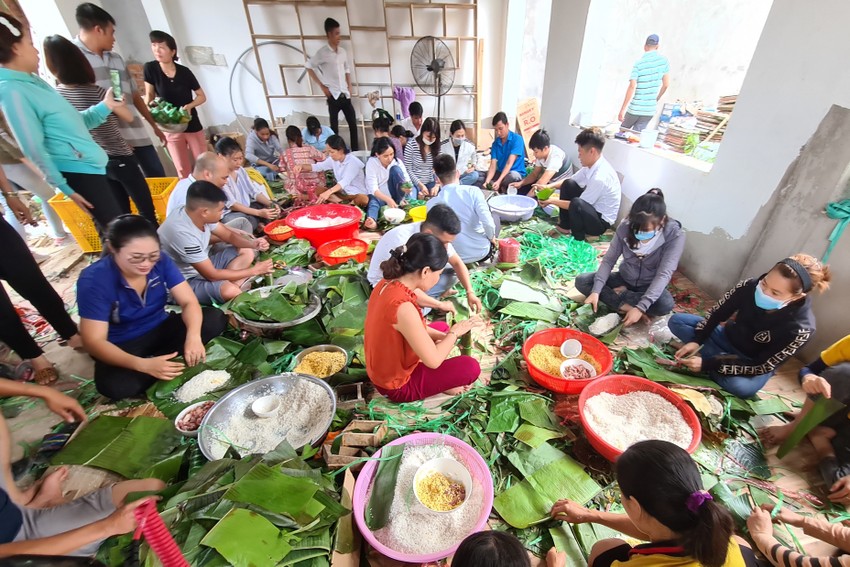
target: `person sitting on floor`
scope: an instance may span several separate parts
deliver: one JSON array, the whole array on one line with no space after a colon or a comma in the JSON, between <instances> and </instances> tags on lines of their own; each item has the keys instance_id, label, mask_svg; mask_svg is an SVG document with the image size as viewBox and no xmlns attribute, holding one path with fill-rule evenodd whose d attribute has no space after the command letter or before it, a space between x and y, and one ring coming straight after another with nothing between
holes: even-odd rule
<instances>
[{"instance_id":1,"label":"person sitting on floor","mask_svg":"<svg viewBox=\"0 0 850 567\"><path fill-rule=\"evenodd\" d=\"M414 134L400 125L394 125L390 131L390 138L395 141L394 146L398 145L401 147L401 151L396 154L397 159L401 160L403 157L403 151L406 146L408 140L416 136Z\"/></svg>"},{"instance_id":2,"label":"person sitting on floor","mask_svg":"<svg viewBox=\"0 0 850 567\"><path fill-rule=\"evenodd\" d=\"M402 119L399 125L407 131L412 132L414 136L408 136L411 138L419 134L424 122L424 110L420 102L414 101L409 104L408 109L409 117Z\"/></svg>"},{"instance_id":3,"label":"person sitting on floor","mask_svg":"<svg viewBox=\"0 0 850 567\"><path fill-rule=\"evenodd\" d=\"M486 260L492 257L496 249L496 239L500 229L498 217L492 213L480 188L459 184L457 167L454 158L449 154L441 154L434 160L434 169L442 188L440 194L427 203L428 210L439 204L449 206L461 220L461 230L453 242L454 247L463 262L467 264Z\"/></svg>"},{"instance_id":4,"label":"person sitting on floor","mask_svg":"<svg viewBox=\"0 0 850 567\"><path fill-rule=\"evenodd\" d=\"M395 402L409 402L419 400L441 393L452 395L467 391L480 375L480 367L477 360L469 356L448 358L459 337L471 331L473 321L468 319L457 323L450 328L442 321L427 326L418 305L417 292L427 293L439 280L449 257L445 246L435 235L419 233L411 236L407 243L391 250L390 257L379 263L383 276L370 295L364 329L364 341L367 375L380 393Z\"/></svg>"},{"instance_id":5,"label":"person sitting on floor","mask_svg":"<svg viewBox=\"0 0 850 567\"><path fill-rule=\"evenodd\" d=\"M476 169L477 155L475 145L470 142L466 137L466 128L464 124L461 120L454 120L450 126L450 137L444 141L441 146L441 153L446 154L453 155L460 178L460 185L474 186L479 180L480 175Z\"/></svg>"},{"instance_id":6,"label":"person sitting on floor","mask_svg":"<svg viewBox=\"0 0 850 567\"><path fill-rule=\"evenodd\" d=\"M394 228L383 235L373 251L367 276L369 282L374 288L383 277L380 265L391 256L391 251L405 244L412 235L420 232L436 236L447 247L448 265L444 267L438 282L426 291L414 290L419 306L426 309L435 309L447 312L457 312L452 301L440 301L449 294L457 279L467 292L467 300L471 310L479 313L483 305L473 291L469 271L451 244L460 232L462 226L459 217L450 207L441 204L433 206L428 210L425 221L421 222L404 224Z\"/></svg>"},{"instance_id":7,"label":"person sitting on floor","mask_svg":"<svg viewBox=\"0 0 850 567\"><path fill-rule=\"evenodd\" d=\"M558 501L551 510L552 518L575 524L596 523L620 532L631 538L650 542L633 546L620 539L603 539L594 544L588 560L588 567L631 566L655 566L754 567L760 565L752 550L744 540L734 535L734 523L731 514L704 490L699 468L684 449L668 441L650 440L632 444L615 462L617 482L621 493L621 502L627 514L620 514L587 509L569 500Z\"/></svg>"},{"instance_id":8,"label":"person sitting on floor","mask_svg":"<svg viewBox=\"0 0 850 567\"><path fill-rule=\"evenodd\" d=\"M303 171L323 172L333 171L336 184L318 195L316 203L320 204L326 202L336 203L343 202L350 202L367 209L367 217L363 227L369 230L375 230L377 226L377 216L380 209L381 201L391 203L389 196L380 192L372 194L366 184L363 162L351 153L344 140L341 136L335 135L328 138L326 149L328 156L324 161L310 165L301 166Z\"/></svg>"},{"instance_id":9,"label":"person sitting on floor","mask_svg":"<svg viewBox=\"0 0 850 567\"><path fill-rule=\"evenodd\" d=\"M494 530L489 530L471 534L463 540L452 558L451 566L456 567L531 567L529 553L516 536L507 532ZM545 559L546 567L566 567L566 554L551 548Z\"/></svg>"},{"instance_id":10,"label":"person sitting on floor","mask_svg":"<svg viewBox=\"0 0 850 567\"><path fill-rule=\"evenodd\" d=\"M244 153L238 142L231 138L214 135L212 140L217 154L226 159L229 169L229 178L223 189L227 197L227 202L222 219L226 223L231 221L235 218L244 218L251 223L252 230L256 232L268 221L277 219L280 214L280 207L271 201L264 185L257 183L252 180L243 166L244 160Z\"/></svg>"},{"instance_id":11,"label":"person sitting on floor","mask_svg":"<svg viewBox=\"0 0 850 567\"><path fill-rule=\"evenodd\" d=\"M619 210L621 198L621 187L618 175L610 164L601 154L606 140L604 134L599 128L591 128L581 131L574 141L578 147L578 155L582 168L575 175L550 186L560 189L559 198L554 198L554 193L550 198L540 202L540 206L556 205L560 210L557 230L563 234L571 234L577 240L583 241L588 236L599 236L609 229L616 220ZM539 185L532 188L538 191L544 187Z\"/></svg>"},{"instance_id":12,"label":"person sitting on floor","mask_svg":"<svg viewBox=\"0 0 850 567\"><path fill-rule=\"evenodd\" d=\"M269 242L263 238L255 239L249 235L231 230L221 224L221 217L227 197L224 191L207 181L197 181L188 189L186 206L177 210L175 214L168 216L158 231L163 250L177 265L201 304L209 305L213 302L220 304L234 298L241 293L240 287L246 278L269 274L274 270L272 260L261 261L252 266L257 251L269 250ZM214 235L220 242L211 247L209 242Z\"/></svg>"},{"instance_id":13,"label":"person sitting on floor","mask_svg":"<svg viewBox=\"0 0 850 567\"><path fill-rule=\"evenodd\" d=\"M115 400L142 396L147 389L158 380L171 380L184 370L184 365L171 359L182 355L187 365L192 366L205 360L205 344L225 331L228 319L220 310L209 308L202 310L194 293L168 255L162 254L156 228L147 220L136 215L121 215L109 225L107 233L107 255L83 270L77 284L81 336L86 350L95 360L94 378L96 387L101 394ZM165 312L169 293L181 309L181 314Z\"/></svg>"},{"instance_id":14,"label":"person sitting on floor","mask_svg":"<svg viewBox=\"0 0 850 567\"><path fill-rule=\"evenodd\" d=\"M230 171L226 159L214 152L207 151L197 156L193 172L187 178L179 180L172 191L168 199L166 216L170 216L186 204L186 198L189 187L196 181L202 180L210 182L220 188L224 188L229 178Z\"/></svg>"},{"instance_id":15,"label":"person sitting on floor","mask_svg":"<svg viewBox=\"0 0 850 567\"><path fill-rule=\"evenodd\" d=\"M320 124L319 120L314 116L310 116L306 119L305 126L302 130L302 136L305 142L319 151L324 151L326 144L328 138L336 133L331 128Z\"/></svg>"},{"instance_id":16,"label":"person sitting on floor","mask_svg":"<svg viewBox=\"0 0 850 567\"><path fill-rule=\"evenodd\" d=\"M545 186L551 181L565 173L572 166L566 158L565 152L557 146L551 144L548 132L543 128L533 133L529 142L529 146L536 160L532 172L521 181L511 183L508 187L515 187L519 195L528 195L533 185Z\"/></svg>"},{"instance_id":17,"label":"person sitting on floor","mask_svg":"<svg viewBox=\"0 0 850 567\"><path fill-rule=\"evenodd\" d=\"M263 118L257 117L254 121L253 126L246 139L245 156L249 163L263 175L267 181L278 181L281 168L282 148L276 132L270 128L269 123Z\"/></svg>"},{"instance_id":18,"label":"person sitting on floor","mask_svg":"<svg viewBox=\"0 0 850 567\"><path fill-rule=\"evenodd\" d=\"M808 396L800 412L796 414L792 421L783 425L767 428L762 436L765 443L772 445L778 445L785 441L801 421L811 410L816 400L821 396L834 399L846 405L850 405L850 334L823 351L817 359L803 367L798 374L803 390ZM808 436L814 447L819 459L819 468L831 501L846 505L850 504L850 423L846 412L840 410L810 432ZM845 549L850 550L850 539Z\"/></svg>"},{"instance_id":19,"label":"person sitting on floor","mask_svg":"<svg viewBox=\"0 0 850 567\"><path fill-rule=\"evenodd\" d=\"M378 198L389 206L394 208L405 204L406 193L404 187L405 183L410 184L410 178L403 162L396 158L396 154L389 138L379 138L374 139L370 158L366 161L365 172L365 183L367 191Z\"/></svg>"},{"instance_id":20,"label":"person sitting on floor","mask_svg":"<svg viewBox=\"0 0 850 567\"><path fill-rule=\"evenodd\" d=\"M497 112L492 121L496 136L492 144L490 154L491 160L489 169L484 181L485 189L492 182L493 189L503 194L510 184L521 181L526 176L525 159L525 145L521 136L510 130L507 115L503 112Z\"/></svg>"},{"instance_id":21,"label":"person sitting on floor","mask_svg":"<svg viewBox=\"0 0 850 567\"><path fill-rule=\"evenodd\" d=\"M780 261L767 273L758 278L745 280L726 293L708 313L707 319L691 314L675 313L669 321L670 331L685 344L675 355L682 365L693 372L704 372L724 390L742 398L752 398L767 382L777 369L807 343L815 332L815 318L811 308L811 293L827 291L831 278L830 269L811 256L802 253Z\"/></svg>"},{"instance_id":22,"label":"person sitting on floor","mask_svg":"<svg viewBox=\"0 0 850 567\"><path fill-rule=\"evenodd\" d=\"M394 150L395 155L400 157L403 156L403 148L399 139L390 136L390 130L392 127L392 123L390 119L384 116L379 116L373 120L372 125L374 137L373 142L373 148L374 146L374 142L381 138L387 138Z\"/></svg>"},{"instance_id":23,"label":"person sitting on floor","mask_svg":"<svg viewBox=\"0 0 850 567\"><path fill-rule=\"evenodd\" d=\"M149 496L128 504L125 499L132 492L157 492L165 488L165 482L152 478L126 481L102 488L72 501L64 499L61 483L68 477L68 469L63 466L48 474L28 490L22 491L15 485L11 467L12 440L5 419L0 415L0 558L26 555L83 557L93 555L108 537L133 532L136 528L134 509L154 499ZM23 396L42 399L50 410L69 423L86 421L87 415L76 400L49 387L0 379L0 397Z\"/></svg>"},{"instance_id":24,"label":"person sitting on floor","mask_svg":"<svg viewBox=\"0 0 850 567\"><path fill-rule=\"evenodd\" d=\"M440 131L435 118L428 117L424 121L417 136L408 140L404 148L403 160L412 180L414 189L412 193L413 198L423 199L435 196L439 190L433 168L433 161L440 152Z\"/></svg>"},{"instance_id":25,"label":"person sitting on floor","mask_svg":"<svg viewBox=\"0 0 850 567\"><path fill-rule=\"evenodd\" d=\"M748 531L756 546L774 567L818 567L822 566L839 567L850 565L850 556L846 553L850 548L850 528L840 523L832 523L824 519L805 517L786 508L781 508L775 518L771 518L772 505L764 505L760 508L754 509L747 522ZM791 549L781 543L774 535L773 522L781 523L799 528L804 534L822 541L841 550L842 555L815 557L802 554L795 549Z\"/></svg>"},{"instance_id":26,"label":"person sitting on floor","mask_svg":"<svg viewBox=\"0 0 850 567\"><path fill-rule=\"evenodd\" d=\"M287 142L287 148L282 155L282 165L286 175L286 190L299 201L304 201L308 204L316 203L316 194L325 190L327 186L324 173L315 173L308 169L300 166L309 166L324 161L328 155L316 149L311 145L305 144L301 133L296 126L288 126L285 131Z\"/></svg>"},{"instance_id":27,"label":"person sitting on floor","mask_svg":"<svg viewBox=\"0 0 850 567\"><path fill-rule=\"evenodd\" d=\"M666 288L677 267L685 246L685 234L679 222L667 216L663 193L658 189L652 189L634 202L628 217L617 229L597 272L581 274L575 279L575 286L586 298L585 303L592 305L595 313L600 299L608 307L625 315L623 322L625 326L629 326L647 317L663 316L672 311L675 304L673 297ZM612 270L622 256L622 260L617 271Z\"/></svg>"}]
</instances>

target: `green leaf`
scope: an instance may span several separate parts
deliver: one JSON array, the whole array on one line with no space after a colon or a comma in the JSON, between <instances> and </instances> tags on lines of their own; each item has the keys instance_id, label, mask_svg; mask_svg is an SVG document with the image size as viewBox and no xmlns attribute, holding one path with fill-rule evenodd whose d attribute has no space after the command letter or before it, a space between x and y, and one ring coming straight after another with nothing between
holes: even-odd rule
<instances>
[{"instance_id":1,"label":"green leaf","mask_svg":"<svg viewBox=\"0 0 850 567\"><path fill-rule=\"evenodd\" d=\"M491 407L489 420L486 429L486 433L514 432L520 425L520 417L513 397L506 397L494 402Z\"/></svg>"},{"instance_id":2,"label":"green leaf","mask_svg":"<svg viewBox=\"0 0 850 567\"><path fill-rule=\"evenodd\" d=\"M188 446L185 446L183 449L173 454L139 474L140 478L156 478L168 484L176 480L180 471Z\"/></svg>"},{"instance_id":3,"label":"green leaf","mask_svg":"<svg viewBox=\"0 0 850 567\"><path fill-rule=\"evenodd\" d=\"M544 307L535 303L513 302L500 310L499 313L525 319L539 320L551 323L555 323L559 317L560 313Z\"/></svg>"},{"instance_id":4,"label":"green leaf","mask_svg":"<svg viewBox=\"0 0 850 567\"><path fill-rule=\"evenodd\" d=\"M152 468L169 456L180 443L182 437L169 420L149 417L138 417L132 418L105 416L100 416L89 424L50 461L52 465L71 464L91 466L115 472L127 478L141 478L141 473Z\"/></svg>"},{"instance_id":5,"label":"green leaf","mask_svg":"<svg viewBox=\"0 0 850 567\"><path fill-rule=\"evenodd\" d=\"M273 524L255 512L237 508L232 510L214 526L201 542L202 545L213 548L232 564L237 567L252 567L264 565L276 565L292 550L289 542Z\"/></svg>"},{"instance_id":6,"label":"green leaf","mask_svg":"<svg viewBox=\"0 0 850 567\"><path fill-rule=\"evenodd\" d=\"M764 398L756 400L750 400L746 403L752 408L753 413L760 415L781 414L790 411L791 408L779 397L774 397L770 398Z\"/></svg>"},{"instance_id":7,"label":"green leaf","mask_svg":"<svg viewBox=\"0 0 850 567\"><path fill-rule=\"evenodd\" d=\"M785 457L806 435L828 418L839 411L846 409L844 404L832 398L826 398L821 396L814 403L811 409L800 421L788 437L782 444L777 452L777 457L781 459Z\"/></svg>"},{"instance_id":8,"label":"green leaf","mask_svg":"<svg viewBox=\"0 0 850 567\"><path fill-rule=\"evenodd\" d=\"M499 289L500 296L504 299L528 303L536 303L545 306L550 303L549 298L546 294L532 287L509 278L505 278Z\"/></svg>"},{"instance_id":9,"label":"green leaf","mask_svg":"<svg viewBox=\"0 0 850 567\"><path fill-rule=\"evenodd\" d=\"M559 526L550 528L550 533L557 551L566 553L567 557L567 565L579 565L584 564L587 560L583 553L569 524L564 522Z\"/></svg>"},{"instance_id":10,"label":"green leaf","mask_svg":"<svg viewBox=\"0 0 850 567\"><path fill-rule=\"evenodd\" d=\"M513 434L515 438L533 448L537 448L547 441L561 437L563 435L557 432L524 423Z\"/></svg>"},{"instance_id":11,"label":"green leaf","mask_svg":"<svg viewBox=\"0 0 850 567\"><path fill-rule=\"evenodd\" d=\"M621 323L613 329L603 336L599 337L600 342L606 345L610 345L614 343L618 337L624 325Z\"/></svg>"},{"instance_id":12,"label":"green leaf","mask_svg":"<svg viewBox=\"0 0 850 567\"><path fill-rule=\"evenodd\" d=\"M388 521L390 509L393 502L398 472L400 466L405 445L390 445L383 447L380 454L382 459L378 465L373 482L371 494L365 510L365 519L368 527L373 531L385 527Z\"/></svg>"},{"instance_id":13,"label":"green leaf","mask_svg":"<svg viewBox=\"0 0 850 567\"><path fill-rule=\"evenodd\" d=\"M287 514L293 517L305 511L319 487L315 482L282 474L279 470L270 467L262 463L258 463L243 477L238 481L224 494L223 498L227 500L258 505L273 512Z\"/></svg>"},{"instance_id":14,"label":"green leaf","mask_svg":"<svg viewBox=\"0 0 850 567\"><path fill-rule=\"evenodd\" d=\"M561 427L558 418L550 409L546 400L538 398L524 400L518 404L520 416L526 421L540 428L557 430Z\"/></svg>"}]
</instances>

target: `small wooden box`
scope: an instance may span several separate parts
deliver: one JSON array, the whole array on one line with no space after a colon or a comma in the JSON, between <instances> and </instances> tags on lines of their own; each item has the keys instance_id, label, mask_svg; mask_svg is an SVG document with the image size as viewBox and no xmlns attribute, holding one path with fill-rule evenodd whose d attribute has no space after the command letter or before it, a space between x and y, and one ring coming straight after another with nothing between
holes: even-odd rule
<instances>
[{"instance_id":1,"label":"small wooden box","mask_svg":"<svg viewBox=\"0 0 850 567\"><path fill-rule=\"evenodd\" d=\"M341 432L342 440L342 445L348 447L379 447L386 436L388 431L386 421L354 420Z\"/></svg>"},{"instance_id":2,"label":"small wooden box","mask_svg":"<svg viewBox=\"0 0 850 567\"><path fill-rule=\"evenodd\" d=\"M325 444L323 447L323 456L326 463L330 469L338 469L367 456L361 449L354 447L347 447L343 446L339 448L339 454L333 454L331 450L331 444ZM352 467L356 469L357 467Z\"/></svg>"}]
</instances>

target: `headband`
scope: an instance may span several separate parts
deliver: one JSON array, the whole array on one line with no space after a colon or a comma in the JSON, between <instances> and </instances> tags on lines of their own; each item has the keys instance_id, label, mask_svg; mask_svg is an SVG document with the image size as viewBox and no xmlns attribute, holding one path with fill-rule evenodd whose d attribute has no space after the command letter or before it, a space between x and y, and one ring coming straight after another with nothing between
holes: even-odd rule
<instances>
[{"instance_id":1,"label":"headband","mask_svg":"<svg viewBox=\"0 0 850 567\"><path fill-rule=\"evenodd\" d=\"M812 290L813 285L810 274L808 272L799 262L791 258L786 258L778 262L791 268L797 275L801 281L803 286L803 292L807 293Z\"/></svg>"},{"instance_id":2,"label":"headband","mask_svg":"<svg viewBox=\"0 0 850 567\"><path fill-rule=\"evenodd\" d=\"M704 490L700 490L692 493L686 500L686 506L692 514L697 514L700 508L708 501L714 500L710 493Z\"/></svg>"}]
</instances>

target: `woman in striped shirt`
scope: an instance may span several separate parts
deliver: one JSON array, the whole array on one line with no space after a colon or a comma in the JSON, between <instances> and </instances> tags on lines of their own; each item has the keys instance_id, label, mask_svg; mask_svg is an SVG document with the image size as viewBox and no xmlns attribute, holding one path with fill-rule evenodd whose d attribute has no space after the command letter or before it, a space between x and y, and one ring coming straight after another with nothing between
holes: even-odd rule
<instances>
[{"instance_id":1,"label":"woman in striped shirt","mask_svg":"<svg viewBox=\"0 0 850 567\"><path fill-rule=\"evenodd\" d=\"M428 117L422 124L419 134L414 138L409 139L404 148L404 163L409 173L415 188L418 189L418 198L425 198L436 196L439 190L436 186L436 179L433 167L433 160L440 152L439 140L440 136L438 124L434 118Z\"/></svg>"},{"instance_id":2,"label":"woman in striped shirt","mask_svg":"<svg viewBox=\"0 0 850 567\"><path fill-rule=\"evenodd\" d=\"M131 122L134 118L129 108L122 106L115 109L103 124L90 130L92 137L108 156L106 171L108 182L123 213L131 213L130 198L134 202L141 216L158 226L155 210L149 188L133 150L120 133L117 116L126 122ZM76 110L84 110L102 101L106 91L95 84L95 74L89 62L77 46L59 34L44 39L43 49L47 66L58 82L56 89Z\"/></svg>"}]
</instances>

